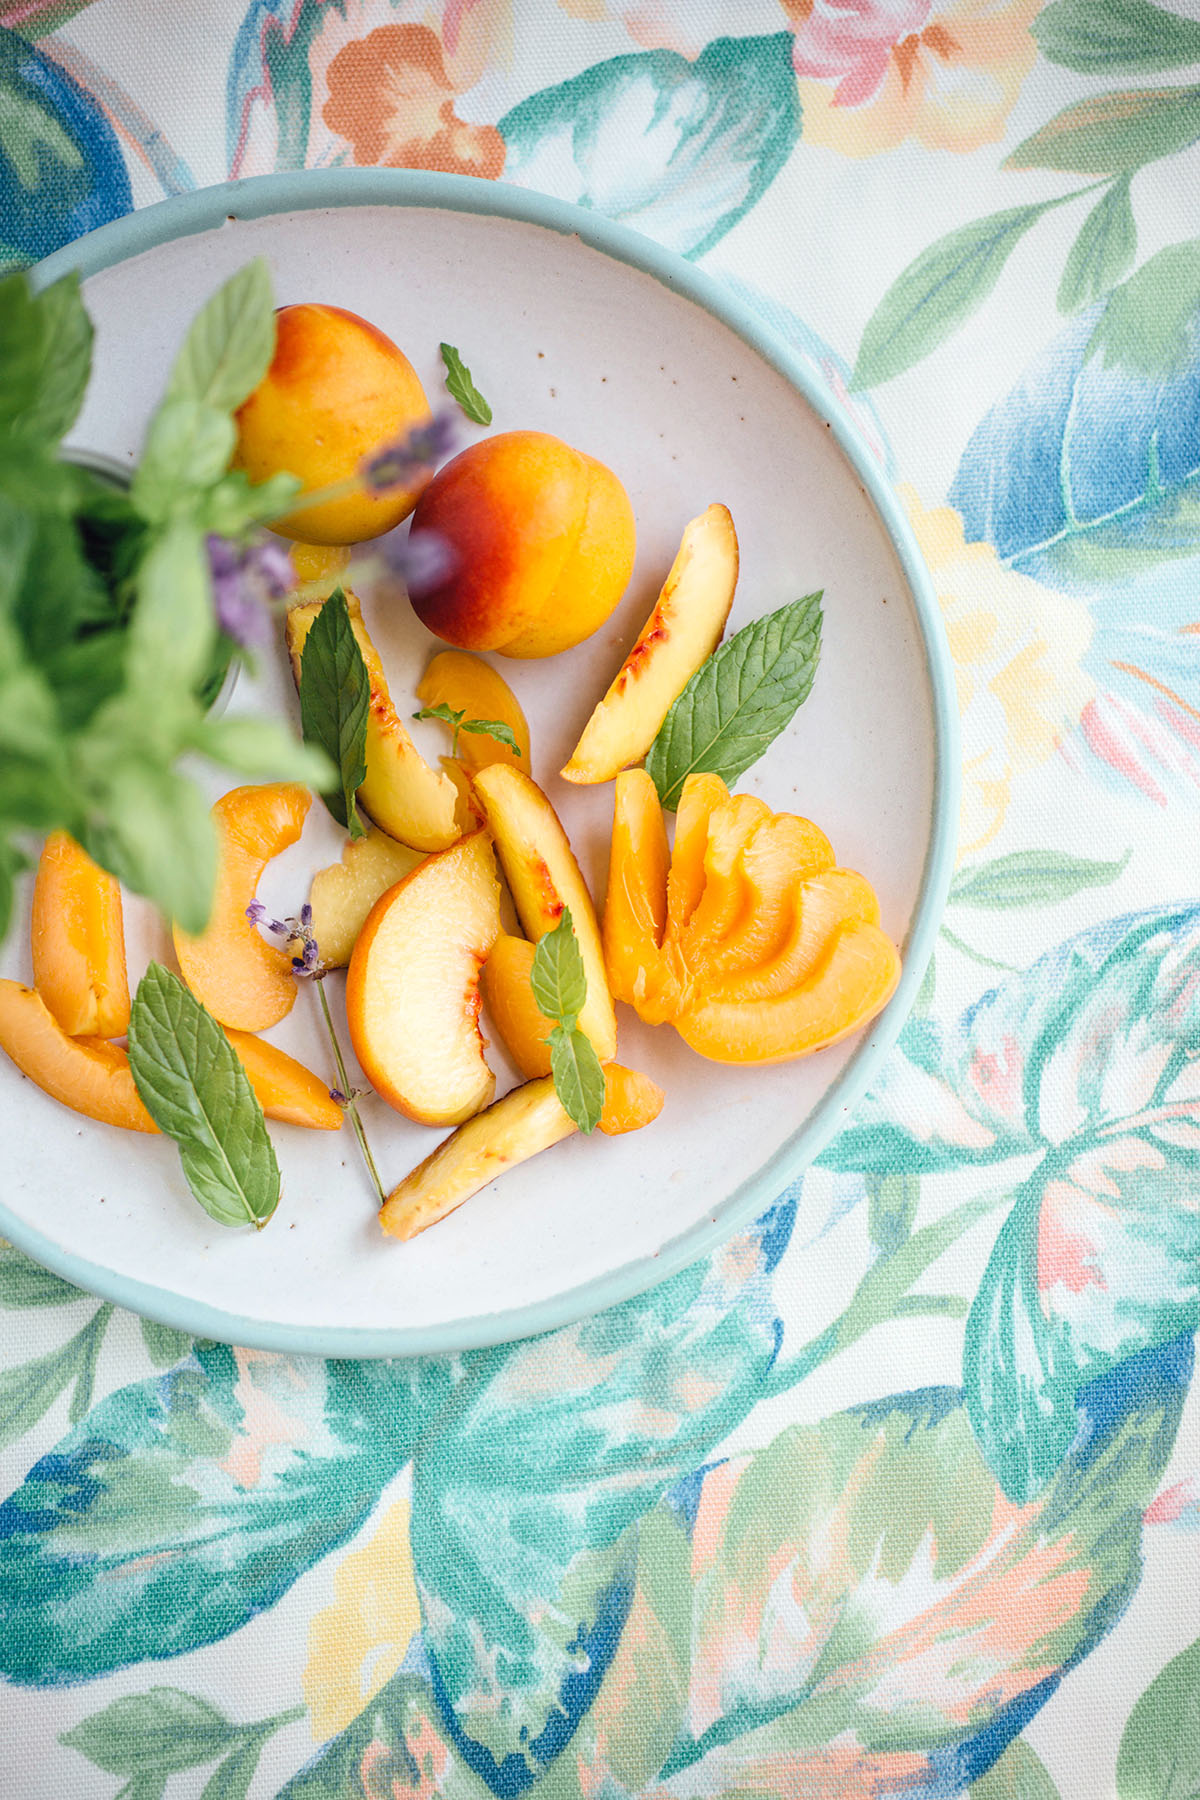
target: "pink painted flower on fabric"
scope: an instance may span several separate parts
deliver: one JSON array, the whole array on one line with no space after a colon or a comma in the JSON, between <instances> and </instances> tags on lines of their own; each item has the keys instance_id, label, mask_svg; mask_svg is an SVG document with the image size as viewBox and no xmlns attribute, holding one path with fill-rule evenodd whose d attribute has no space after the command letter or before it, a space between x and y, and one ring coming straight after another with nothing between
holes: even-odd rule
<instances>
[{"instance_id":1,"label":"pink painted flower on fabric","mask_svg":"<svg viewBox=\"0 0 1200 1800\"><path fill-rule=\"evenodd\" d=\"M929 148L964 152L999 139L1023 81L1036 60L1036 45L1029 27L1043 0L782 0L795 30L793 60L799 80L804 138L851 156L876 155L912 137Z\"/></svg>"}]
</instances>

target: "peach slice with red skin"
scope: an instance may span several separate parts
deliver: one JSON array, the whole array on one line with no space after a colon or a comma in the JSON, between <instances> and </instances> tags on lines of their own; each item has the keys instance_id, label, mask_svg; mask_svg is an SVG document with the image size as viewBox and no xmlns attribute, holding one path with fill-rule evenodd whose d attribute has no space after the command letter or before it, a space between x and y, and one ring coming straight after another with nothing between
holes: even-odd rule
<instances>
[{"instance_id":1,"label":"peach slice with red skin","mask_svg":"<svg viewBox=\"0 0 1200 1800\"><path fill-rule=\"evenodd\" d=\"M490 839L482 829L430 858L379 898L355 944L347 978L346 1009L352 1044L368 1079L387 1102L417 1122L435 1125L458 1124L489 1104L496 1082L487 1064L478 1022L480 1010L479 973L500 930L499 885Z\"/></svg>"},{"instance_id":2,"label":"peach slice with red skin","mask_svg":"<svg viewBox=\"0 0 1200 1800\"><path fill-rule=\"evenodd\" d=\"M516 752L502 741L484 733L461 732L455 754L465 769L472 774L494 762L505 762L528 771L530 764L530 734L523 710L505 679L482 658L460 650L445 650L433 657L415 691L423 709L443 704L453 711L464 713L466 721L483 720L501 722L509 726L517 746Z\"/></svg>"},{"instance_id":3,"label":"peach slice with red skin","mask_svg":"<svg viewBox=\"0 0 1200 1800\"><path fill-rule=\"evenodd\" d=\"M31 934L34 986L67 1035L109 1038L121 1037L129 1030L130 1004L124 941L121 889L115 877L98 867L68 833L55 831L46 840L39 861L32 903Z\"/></svg>"},{"instance_id":4,"label":"peach slice with red skin","mask_svg":"<svg viewBox=\"0 0 1200 1800\"><path fill-rule=\"evenodd\" d=\"M297 993L290 956L268 944L246 914L267 863L298 840L312 800L308 790L295 784L279 783L235 788L218 800L212 809L218 837L219 857L217 885L209 923L204 932L194 937L175 927L174 942L181 973L189 988L221 1024L249 1032L264 1030L278 1023L293 1007Z\"/></svg>"},{"instance_id":5,"label":"peach slice with red skin","mask_svg":"<svg viewBox=\"0 0 1200 1800\"><path fill-rule=\"evenodd\" d=\"M628 656L588 721L562 776L575 783L594 784L610 780L623 768L644 759L671 705L719 644L733 601L739 566L738 542L728 508L715 503L687 525L677 554L654 607Z\"/></svg>"},{"instance_id":6,"label":"peach slice with red skin","mask_svg":"<svg viewBox=\"0 0 1200 1800\"><path fill-rule=\"evenodd\" d=\"M559 1101L552 1077L546 1076L517 1088L460 1127L392 1190L379 1216L384 1233L407 1241L439 1221L507 1170L574 1134L578 1129ZM649 1078L611 1062L605 1068L606 1098L598 1129L614 1136L643 1127L659 1115L665 1096Z\"/></svg>"}]
</instances>

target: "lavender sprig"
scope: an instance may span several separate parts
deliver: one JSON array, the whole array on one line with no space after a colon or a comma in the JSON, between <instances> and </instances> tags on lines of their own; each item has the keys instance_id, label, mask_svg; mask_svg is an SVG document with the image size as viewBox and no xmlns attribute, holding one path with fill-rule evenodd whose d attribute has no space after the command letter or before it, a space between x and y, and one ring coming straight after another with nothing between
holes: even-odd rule
<instances>
[{"instance_id":1,"label":"lavender sprig","mask_svg":"<svg viewBox=\"0 0 1200 1800\"><path fill-rule=\"evenodd\" d=\"M243 648L263 648L271 638L270 602L284 598L294 584L295 576L289 557L281 545L264 538L255 538L241 543L210 533L206 544L216 620L220 630Z\"/></svg>"}]
</instances>

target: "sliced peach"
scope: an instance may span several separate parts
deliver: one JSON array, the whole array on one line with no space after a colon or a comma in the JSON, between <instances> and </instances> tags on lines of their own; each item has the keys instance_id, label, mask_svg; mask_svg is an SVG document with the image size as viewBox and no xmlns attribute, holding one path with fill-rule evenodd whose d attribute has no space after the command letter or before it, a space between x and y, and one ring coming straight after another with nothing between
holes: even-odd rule
<instances>
[{"instance_id":1,"label":"sliced peach","mask_svg":"<svg viewBox=\"0 0 1200 1800\"><path fill-rule=\"evenodd\" d=\"M598 1126L599 1130L609 1136L623 1135L642 1128L654 1121L661 1113L665 1100L665 1093L649 1076L616 1063L611 1063L605 1066L606 1095Z\"/></svg>"},{"instance_id":2,"label":"sliced peach","mask_svg":"<svg viewBox=\"0 0 1200 1800\"><path fill-rule=\"evenodd\" d=\"M586 973L587 997L579 1022L602 1062L611 1059L616 1049L616 1019L606 973L601 937L592 900L560 821L545 794L524 772L505 763L493 763L475 776L475 791L487 815L501 863L522 927L534 942L555 926L569 906Z\"/></svg>"},{"instance_id":3,"label":"sliced peach","mask_svg":"<svg viewBox=\"0 0 1200 1800\"><path fill-rule=\"evenodd\" d=\"M724 1063L757 1064L791 1060L829 1045L857 1029L877 1013L893 993L901 971L898 951L877 925L852 919L837 929L822 963L790 991L765 1000L706 1000L674 1019L675 1028L689 1046L708 1059Z\"/></svg>"},{"instance_id":4,"label":"sliced peach","mask_svg":"<svg viewBox=\"0 0 1200 1800\"><path fill-rule=\"evenodd\" d=\"M464 712L466 721L479 720L497 721L508 725L516 741L519 754L497 739L483 733L460 732L456 755L468 771L475 772L494 762L506 762L527 770L530 765L530 731L519 702L504 678L481 658L464 651L446 650L434 656L415 690L423 708L443 704L455 712Z\"/></svg>"},{"instance_id":5,"label":"sliced peach","mask_svg":"<svg viewBox=\"0 0 1200 1800\"><path fill-rule=\"evenodd\" d=\"M548 1076L520 1086L463 1125L395 1187L380 1213L380 1224L385 1233L407 1241L440 1220L509 1169L574 1134L577 1128L558 1100L552 1078ZM612 1062L605 1068L606 1087L614 1102L607 1128L610 1134L636 1128L631 1119L647 1124L657 1113L650 1090L655 1085Z\"/></svg>"},{"instance_id":6,"label":"sliced peach","mask_svg":"<svg viewBox=\"0 0 1200 1800\"><path fill-rule=\"evenodd\" d=\"M250 1033L226 1027L226 1035L234 1048L266 1117L282 1122L320 1130L338 1130L344 1118L342 1107L333 1099L327 1084L309 1069L276 1046Z\"/></svg>"},{"instance_id":7,"label":"sliced peach","mask_svg":"<svg viewBox=\"0 0 1200 1800\"><path fill-rule=\"evenodd\" d=\"M312 910L312 929L321 962L328 967L345 967L349 962L355 942L374 904L386 890L413 871L424 855L374 828L361 838L347 840L340 861L317 872L310 887L309 900Z\"/></svg>"},{"instance_id":8,"label":"sliced peach","mask_svg":"<svg viewBox=\"0 0 1200 1800\"><path fill-rule=\"evenodd\" d=\"M56 1101L103 1123L152 1134L159 1131L137 1092L125 1050L99 1037L67 1035L36 990L10 980L0 980L0 1046L28 1078Z\"/></svg>"},{"instance_id":9,"label":"sliced peach","mask_svg":"<svg viewBox=\"0 0 1200 1800\"><path fill-rule=\"evenodd\" d=\"M291 1009L297 997L290 956L268 944L245 913L267 863L298 840L311 803L310 792L294 783L239 787L224 795L212 808L218 836L219 856L217 886L209 923L204 932L194 937L174 928L174 944L181 972L189 987L221 1024L246 1031L264 1030L279 1022Z\"/></svg>"},{"instance_id":10,"label":"sliced peach","mask_svg":"<svg viewBox=\"0 0 1200 1800\"><path fill-rule=\"evenodd\" d=\"M63 1030L71 1036L121 1037L128 1030L130 1011L120 885L113 876L101 869L66 832L54 832L47 838L39 861L32 903L31 933L34 985Z\"/></svg>"},{"instance_id":11,"label":"sliced peach","mask_svg":"<svg viewBox=\"0 0 1200 1800\"><path fill-rule=\"evenodd\" d=\"M717 807L730 801L729 791L719 775L704 773L688 776L684 782L676 812L675 832L667 890L667 921L663 941L676 941L700 899L704 884L704 858L708 837L708 819Z\"/></svg>"},{"instance_id":12,"label":"sliced peach","mask_svg":"<svg viewBox=\"0 0 1200 1800\"><path fill-rule=\"evenodd\" d=\"M562 775L572 782L590 784L611 780L623 767L643 760L673 702L718 645L731 607L738 575L738 545L731 516L724 505L714 504L686 526L680 548L654 607L620 670L593 712Z\"/></svg>"},{"instance_id":13,"label":"sliced peach","mask_svg":"<svg viewBox=\"0 0 1200 1800\"><path fill-rule=\"evenodd\" d=\"M476 831L449 849L427 858L415 871L385 893L372 910L357 941L349 967L346 992L347 1019L355 1052L372 1085L390 1104L418 1122L435 1125L456 1124L478 1112L493 1096L495 1080L486 1062L478 1023L480 1008L479 973L500 930L499 883L488 833Z\"/></svg>"},{"instance_id":14,"label":"sliced peach","mask_svg":"<svg viewBox=\"0 0 1200 1800\"><path fill-rule=\"evenodd\" d=\"M549 1075L551 1059L548 1041L554 1022L541 1012L534 997L530 979L536 946L524 939L502 934L495 941L481 974L483 1000L489 1018L521 1074L527 1079Z\"/></svg>"},{"instance_id":15,"label":"sliced peach","mask_svg":"<svg viewBox=\"0 0 1200 1800\"><path fill-rule=\"evenodd\" d=\"M369 674L371 692L365 747L366 775L357 796L364 810L376 824L398 841L427 852L447 848L459 835L456 814L458 795L454 783L424 762L395 709L379 655L364 626L356 597L346 594L353 630ZM303 647L319 608L319 602L290 608L286 621L286 636L294 677L299 686Z\"/></svg>"},{"instance_id":16,"label":"sliced peach","mask_svg":"<svg viewBox=\"0 0 1200 1800\"><path fill-rule=\"evenodd\" d=\"M647 1023L660 1023L671 1017L679 1006L679 984L660 950L666 923L669 855L661 807L653 781L644 770L625 770L617 776L614 793L614 818L603 926L603 945L607 973L614 997L634 1006Z\"/></svg>"}]
</instances>

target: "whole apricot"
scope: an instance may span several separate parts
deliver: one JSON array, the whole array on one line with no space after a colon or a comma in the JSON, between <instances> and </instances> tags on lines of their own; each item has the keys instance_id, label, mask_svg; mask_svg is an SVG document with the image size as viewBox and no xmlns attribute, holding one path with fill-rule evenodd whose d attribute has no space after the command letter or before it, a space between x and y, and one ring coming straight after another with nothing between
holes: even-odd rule
<instances>
[{"instance_id":1,"label":"whole apricot","mask_svg":"<svg viewBox=\"0 0 1200 1800\"><path fill-rule=\"evenodd\" d=\"M607 467L548 433L517 430L482 440L459 454L436 474L417 502L412 530L437 534L449 548L449 573L436 585L411 594L414 610L431 632L459 648L529 659L551 655L580 643L604 623L620 599L632 571L635 548L634 513L622 484Z\"/></svg>"},{"instance_id":2,"label":"whole apricot","mask_svg":"<svg viewBox=\"0 0 1200 1800\"><path fill-rule=\"evenodd\" d=\"M431 417L424 390L409 361L387 335L356 314L335 306L306 303L279 308L275 354L266 375L238 412L238 440L234 461L256 484L286 470L300 478L309 492L353 478L365 458ZM318 545L346 545L377 537L409 516L417 496L413 490L374 497L364 488L340 499L293 511L273 526L281 535Z\"/></svg>"}]
</instances>

